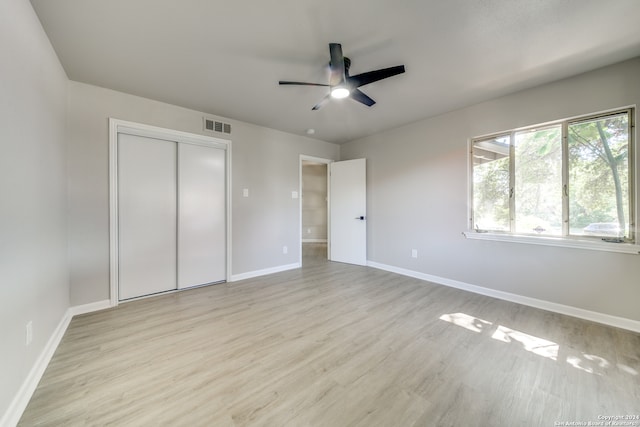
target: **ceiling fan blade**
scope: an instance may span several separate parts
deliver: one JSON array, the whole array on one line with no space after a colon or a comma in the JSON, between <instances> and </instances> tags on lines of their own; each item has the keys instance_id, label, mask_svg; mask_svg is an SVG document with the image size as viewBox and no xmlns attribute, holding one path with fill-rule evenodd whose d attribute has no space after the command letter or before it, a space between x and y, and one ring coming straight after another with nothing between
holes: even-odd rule
<instances>
[{"instance_id":1,"label":"ceiling fan blade","mask_svg":"<svg viewBox=\"0 0 640 427\"><path fill-rule=\"evenodd\" d=\"M370 107L376 103L374 100L362 92L358 89L352 89L351 94L350 92L350 97L356 101L361 103L369 107Z\"/></svg>"},{"instance_id":2,"label":"ceiling fan blade","mask_svg":"<svg viewBox=\"0 0 640 427\"><path fill-rule=\"evenodd\" d=\"M341 44L335 43L329 43L330 51L330 55L331 59L330 66L331 70L330 81L330 86L337 86L344 82L345 78L345 67L344 58L342 50Z\"/></svg>"},{"instance_id":3,"label":"ceiling fan blade","mask_svg":"<svg viewBox=\"0 0 640 427\"><path fill-rule=\"evenodd\" d=\"M404 73L405 69L404 65L399 65L401 66L396 66L363 73L348 78L348 84L353 87L359 87L390 77L400 74Z\"/></svg>"},{"instance_id":4,"label":"ceiling fan blade","mask_svg":"<svg viewBox=\"0 0 640 427\"><path fill-rule=\"evenodd\" d=\"M331 96L330 94L327 94L321 101L312 108L312 111L318 110L327 103Z\"/></svg>"},{"instance_id":5,"label":"ceiling fan blade","mask_svg":"<svg viewBox=\"0 0 640 427\"><path fill-rule=\"evenodd\" d=\"M295 85L314 86L320 86L327 87L330 85L326 84L312 83L305 82L285 81L279 81L280 86L281 85Z\"/></svg>"}]
</instances>

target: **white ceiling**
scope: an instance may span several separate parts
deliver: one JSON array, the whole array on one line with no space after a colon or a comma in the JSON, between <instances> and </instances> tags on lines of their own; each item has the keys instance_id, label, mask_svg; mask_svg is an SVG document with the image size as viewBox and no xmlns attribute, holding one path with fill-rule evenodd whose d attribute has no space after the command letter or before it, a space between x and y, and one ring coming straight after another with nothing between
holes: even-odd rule
<instances>
[{"instance_id":1,"label":"white ceiling","mask_svg":"<svg viewBox=\"0 0 640 427\"><path fill-rule=\"evenodd\" d=\"M640 0L230 0L31 0L33 5L70 79L117 90L217 115L304 135L307 129L315 128L314 138L341 143L492 98L576 74L640 55ZM406 73L361 88L378 103L370 109L351 100L334 100L319 111L310 110L326 93L326 87L279 87L278 79L326 83L330 42L339 42L352 61L351 75L404 63Z\"/></svg>"}]
</instances>

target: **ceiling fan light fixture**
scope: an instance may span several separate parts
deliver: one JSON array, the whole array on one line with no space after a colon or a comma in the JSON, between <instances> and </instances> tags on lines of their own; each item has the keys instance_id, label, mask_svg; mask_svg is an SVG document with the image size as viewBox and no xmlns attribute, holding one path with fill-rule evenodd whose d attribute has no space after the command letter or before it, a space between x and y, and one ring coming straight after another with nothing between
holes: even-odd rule
<instances>
[{"instance_id":1,"label":"ceiling fan light fixture","mask_svg":"<svg viewBox=\"0 0 640 427\"><path fill-rule=\"evenodd\" d=\"M372 106L377 102L358 89L361 87L405 72L405 66L401 65L367 72L352 76L349 73L351 65L351 60L343 55L342 48L339 43L330 43L329 46L330 55L328 84L292 81L279 81L279 85L292 85L329 87L329 93L317 104L311 109L314 111L318 110L331 99L338 99L349 98L368 107Z\"/></svg>"},{"instance_id":2,"label":"ceiling fan light fixture","mask_svg":"<svg viewBox=\"0 0 640 427\"><path fill-rule=\"evenodd\" d=\"M350 95L350 91L346 87L340 86L338 86L331 89L331 96L334 98L338 99L342 99L347 97Z\"/></svg>"}]
</instances>

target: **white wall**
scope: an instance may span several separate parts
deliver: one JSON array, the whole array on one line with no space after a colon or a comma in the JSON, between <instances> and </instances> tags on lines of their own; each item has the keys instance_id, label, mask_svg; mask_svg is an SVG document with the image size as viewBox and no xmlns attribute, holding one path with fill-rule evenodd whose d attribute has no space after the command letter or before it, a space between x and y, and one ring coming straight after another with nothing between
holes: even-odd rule
<instances>
[{"instance_id":1,"label":"white wall","mask_svg":"<svg viewBox=\"0 0 640 427\"><path fill-rule=\"evenodd\" d=\"M341 147L341 159L366 157L368 162L368 259L378 263L528 297L640 321L640 256L575 249L465 239L461 233L467 229L468 171L468 141L471 137L533 124L640 103L640 57L636 59L421 121L346 144ZM411 259L411 249L418 249L419 259Z\"/></svg>"},{"instance_id":2,"label":"white wall","mask_svg":"<svg viewBox=\"0 0 640 427\"><path fill-rule=\"evenodd\" d=\"M25 0L1 0L0 5L0 142L2 150L0 157L0 402L0 418L5 414L9 406L50 337L63 318L69 306L66 227L65 110L67 78L29 2ZM25 328L28 321L33 321L33 342L29 347L25 346Z\"/></svg>"},{"instance_id":3,"label":"white wall","mask_svg":"<svg viewBox=\"0 0 640 427\"><path fill-rule=\"evenodd\" d=\"M70 81L68 90L69 180L69 227L72 306L108 300L109 290L108 117L114 118L199 134L209 134L202 130L203 113L131 95L77 82ZM299 259L299 199L291 199L291 192L299 189L299 154L335 159L339 158L339 149L337 145L223 118L207 115L232 125L232 216L232 274L237 275L297 263ZM242 197L243 188L249 189L249 198ZM288 254L283 254L282 246L288 246Z\"/></svg>"}]
</instances>

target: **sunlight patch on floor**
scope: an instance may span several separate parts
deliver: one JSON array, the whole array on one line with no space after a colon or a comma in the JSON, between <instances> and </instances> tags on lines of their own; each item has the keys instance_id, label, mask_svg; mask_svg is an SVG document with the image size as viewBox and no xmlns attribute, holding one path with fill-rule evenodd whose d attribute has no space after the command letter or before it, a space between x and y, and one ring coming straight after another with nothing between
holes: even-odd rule
<instances>
[{"instance_id":1,"label":"sunlight patch on floor","mask_svg":"<svg viewBox=\"0 0 640 427\"><path fill-rule=\"evenodd\" d=\"M638 376L639 374L639 372L633 368L623 364L618 363L620 364L617 364L619 370L620 370L626 373L634 376Z\"/></svg>"},{"instance_id":2,"label":"sunlight patch on floor","mask_svg":"<svg viewBox=\"0 0 640 427\"><path fill-rule=\"evenodd\" d=\"M569 355L571 356L567 356L566 361L575 368L591 374L602 375L602 373L596 371L595 367L590 365L587 357L581 358L577 356L573 356ZM609 365L607 361L603 359L607 366ZM589 356L584 354L583 354L583 356Z\"/></svg>"},{"instance_id":3,"label":"sunlight patch on floor","mask_svg":"<svg viewBox=\"0 0 640 427\"><path fill-rule=\"evenodd\" d=\"M491 322L463 313L451 313L442 315L439 319L473 332L491 336L492 339L506 343L519 343L525 351L556 361L559 359L560 345L551 341L500 325L496 326ZM587 373L601 376L613 367L607 359L597 355L584 353L576 355L568 355L565 360L570 365L577 369ZM620 371L633 376L638 376L639 372L635 369L624 364L618 363L617 367Z\"/></svg>"},{"instance_id":4,"label":"sunlight patch on floor","mask_svg":"<svg viewBox=\"0 0 640 427\"><path fill-rule=\"evenodd\" d=\"M540 356L548 358L553 360L557 360L559 349L559 345L553 342L531 335L499 325L491 338L508 343L515 341L523 345L524 350L531 352Z\"/></svg>"},{"instance_id":5,"label":"sunlight patch on floor","mask_svg":"<svg viewBox=\"0 0 640 427\"><path fill-rule=\"evenodd\" d=\"M531 352L540 356L548 358L553 360L557 360L559 349L559 345L553 342L500 325L498 325L491 336L494 339L507 343L516 342L521 344L524 350ZM440 319L474 332L480 333L484 331L488 331L494 325L490 322L464 313L451 313L442 315Z\"/></svg>"},{"instance_id":6,"label":"sunlight patch on floor","mask_svg":"<svg viewBox=\"0 0 640 427\"><path fill-rule=\"evenodd\" d=\"M492 323L468 315L463 313L453 313L451 314L445 314L440 317L440 319L472 331L475 332L481 332L492 325Z\"/></svg>"}]
</instances>

